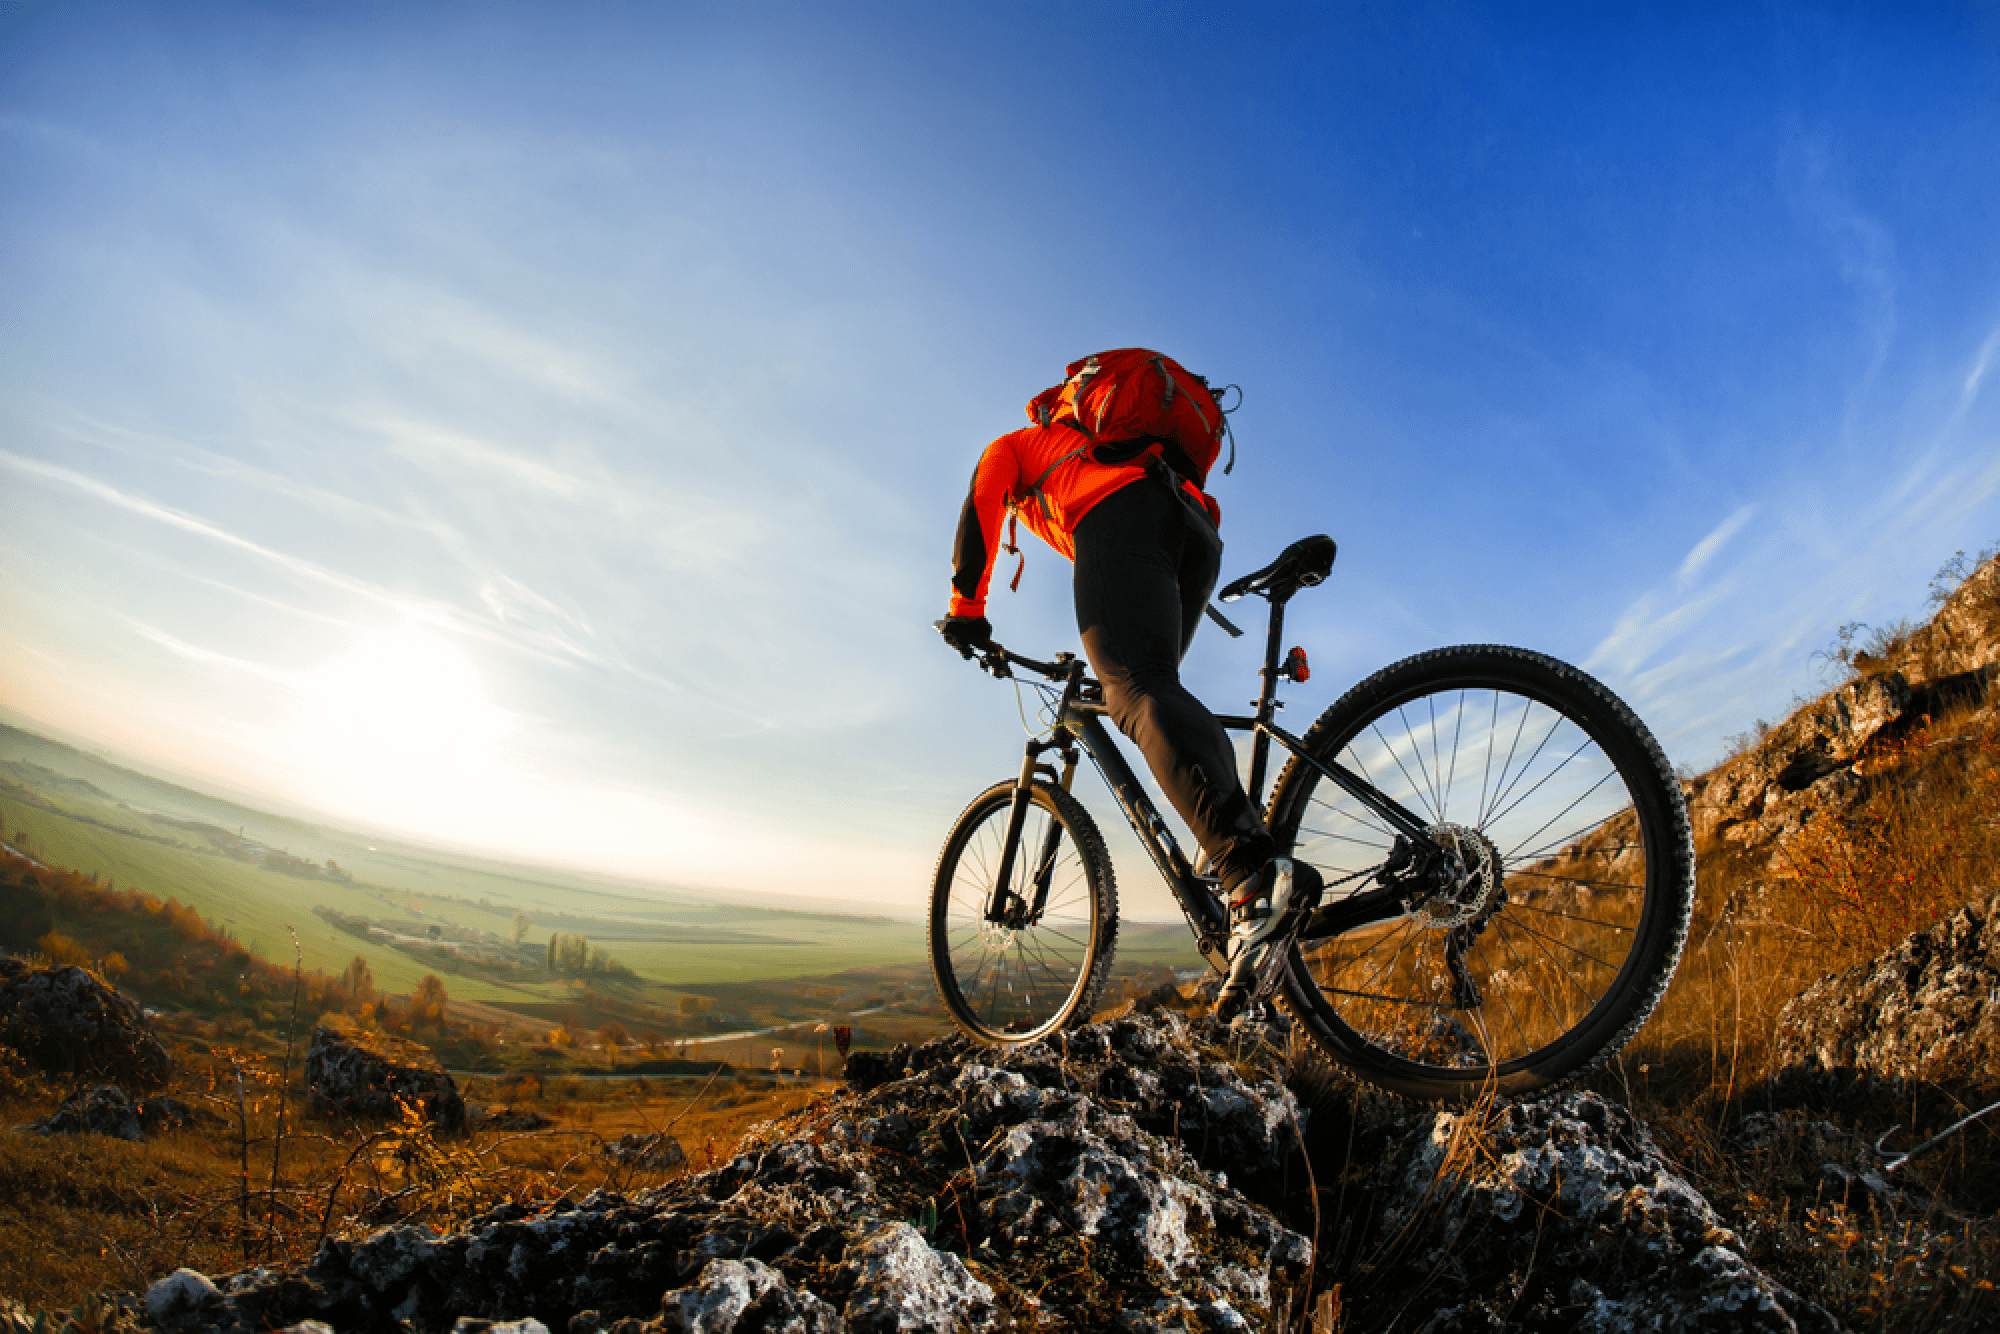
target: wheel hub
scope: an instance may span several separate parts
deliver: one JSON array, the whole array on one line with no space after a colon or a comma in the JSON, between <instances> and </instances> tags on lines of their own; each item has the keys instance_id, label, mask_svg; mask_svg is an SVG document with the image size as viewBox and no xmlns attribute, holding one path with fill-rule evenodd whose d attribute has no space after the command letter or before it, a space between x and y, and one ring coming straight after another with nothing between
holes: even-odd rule
<instances>
[{"instance_id":1,"label":"wheel hub","mask_svg":"<svg viewBox=\"0 0 2000 1334\"><path fill-rule=\"evenodd\" d=\"M1010 949L1014 941L1016 933L1015 929L1001 922L982 920L979 925L979 930L982 941L987 948L997 953Z\"/></svg>"},{"instance_id":2,"label":"wheel hub","mask_svg":"<svg viewBox=\"0 0 2000 1334\"><path fill-rule=\"evenodd\" d=\"M1453 823L1439 823L1428 831L1445 857L1437 869L1438 891L1410 904L1406 914L1420 925L1433 930L1450 930L1471 925L1476 930L1497 909L1504 896L1499 868L1500 859L1494 844L1476 829Z\"/></svg>"}]
</instances>

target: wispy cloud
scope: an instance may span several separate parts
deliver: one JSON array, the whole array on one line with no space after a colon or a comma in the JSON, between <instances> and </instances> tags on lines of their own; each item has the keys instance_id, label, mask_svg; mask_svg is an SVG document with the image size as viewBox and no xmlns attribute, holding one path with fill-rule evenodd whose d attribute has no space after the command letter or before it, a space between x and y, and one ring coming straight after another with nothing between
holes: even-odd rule
<instances>
[{"instance_id":1,"label":"wispy cloud","mask_svg":"<svg viewBox=\"0 0 2000 1334\"><path fill-rule=\"evenodd\" d=\"M480 589L481 600L497 620L503 623L545 622L549 619L558 620L585 636L591 636L593 632L587 620L539 594L523 583L506 575L494 573L485 580Z\"/></svg>"},{"instance_id":2,"label":"wispy cloud","mask_svg":"<svg viewBox=\"0 0 2000 1334\"><path fill-rule=\"evenodd\" d=\"M503 382L534 384L573 400L604 402L616 399L615 388L602 363L566 344L535 334L500 315L464 299L413 284L385 281L375 273L357 272L345 289L358 315L389 350L410 361L454 360Z\"/></svg>"},{"instance_id":3,"label":"wispy cloud","mask_svg":"<svg viewBox=\"0 0 2000 1334\"><path fill-rule=\"evenodd\" d=\"M396 510L269 470L181 439L106 421L58 403L50 412L51 425L62 437L131 456L164 461L202 475L245 485L268 494L300 502L328 517L409 530L433 537L445 549L459 555L466 548L463 536L456 528L435 519Z\"/></svg>"},{"instance_id":4,"label":"wispy cloud","mask_svg":"<svg viewBox=\"0 0 2000 1334\"><path fill-rule=\"evenodd\" d=\"M280 598L246 588L238 584L192 570L153 551L131 546L128 550L136 566L142 562L160 572L168 572L192 585L208 588L245 603L345 633L358 633L362 628L356 620L301 603L296 599Z\"/></svg>"},{"instance_id":5,"label":"wispy cloud","mask_svg":"<svg viewBox=\"0 0 2000 1334\"><path fill-rule=\"evenodd\" d=\"M1727 590L1712 587L1700 596L1690 598L1664 591L1649 592L1631 603L1585 659L1585 669L1630 677L1639 674L1658 653L1682 640L1695 623L1722 600Z\"/></svg>"},{"instance_id":6,"label":"wispy cloud","mask_svg":"<svg viewBox=\"0 0 2000 1334\"><path fill-rule=\"evenodd\" d=\"M1692 626L1734 591L1734 579L1726 575L1697 592L1696 587L1721 551L1755 518L1760 506L1750 504L1739 507L1689 549L1676 571L1670 586L1651 589L1630 603L1584 661L1587 669L1631 676L1640 674L1657 654L1684 638Z\"/></svg>"},{"instance_id":7,"label":"wispy cloud","mask_svg":"<svg viewBox=\"0 0 2000 1334\"><path fill-rule=\"evenodd\" d=\"M1672 754L1711 755L1725 732L1747 727L1752 713L1773 718L1789 708L1792 698L1825 689L1815 652L1844 620L1910 611L1922 575L1911 562L1942 558L1938 534L1963 532L2000 497L2000 457L1981 451L1928 449L1906 460L1900 472L1843 491L1822 489L1793 478L1771 477L1769 499L1740 508L1693 546L1669 581L1646 591L1630 602L1584 663L1587 669L1607 675L1660 734Z\"/></svg>"},{"instance_id":8,"label":"wispy cloud","mask_svg":"<svg viewBox=\"0 0 2000 1334\"><path fill-rule=\"evenodd\" d=\"M1853 387L1856 398L1872 384L1887 360L1898 329L1898 259L1894 235L1880 218L1857 204L1841 180L1836 144L1829 134L1799 131L1787 142L1782 171L1795 207L1822 234L1840 277L1857 296L1860 330L1870 343L1870 360Z\"/></svg>"},{"instance_id":9,"label":"wispy cloud","mask_svg":"<svg viewBox=\"0 0 2000 1334\"><path fill-rule=\"evenodd\" d=\"M248 677L295 692L302 688L302 680L297 674L256 661L193 644L134 617L114 614L114 618L140 637L186 660L208 668L216 668L241 676Z\"/></svg>"},{"instance_id":10,"label":"wispy cloud","mask_svg":"<svg viewBox=\"0 0 2000 1334\"><path fill-rule=\"evenodd\" d=\"M450 632L462 634L557 660L612 665L612 661L569 634L528 624L518 617L503 624L489 624L443 603L414 599L250 540L190 514L126 492L67 468L0 450L0 465L34 477L66 486L102 502L256 558L302 580L357 598L395 613L398 617L417 620Z\"/></svg>"},{"instance_id":11,"label":"wispy cloud","mask_svg":"<svg viewBox=\"0 0 2000 1334\"><path fill-rule=\"evenodd\" d=\"M1966 409L1975 400L1997 353L2000 353L2000 329L1996 329L1984 342L1964 382L1960 400L1960 410Z\"/></svg>"},{"instance_id":12,"label":"wispy cloud","mask_svg":"<svg viewBox=\"0 0 2000 1334\"><path fill-rule=\"evenodd\" d=\"M1744 505L1733 513L1693 547L1681 564L1676 577L1676 586L1682 590L1689 588L1700 576L1709 563L1722 548L1751 521L1757 511L1757 505Z\"/></svg>"},{"instance_id":13,"label":"wispy cloud","mask_svg":"<svg viewBox=\"0 0 2000 1334\"><path fill-rule=\"evenodd\" d=\"M575 500L596 489L593 484L574 474L468 436L421 423L394 419L376 419L359 423L406 452L442 456L454 462L470 465L525 489L562 500Z\"/></svg>"},{"instance_id":14,"label":"wispy cloud","mask_svg":"<svg viewBox=\"0 0 2000 1334\"><path fill-rule=\"evenodd\" d=\"M111 505L251 555L279 567L296 576L359 597L407 609L408 602L385 591L298 558L251 541L191 515L123 491L72 470L0 450L0 466L7 466L27 475L62 484Z\"/></svg>"},{"instance_id":15,"label":"wispy cloud","mask_svg":"<svg viewBox=\"0 0 2000 1334\"><path fill-rule=\"evenodd\" d=\"M1978 399L1986 379L1996 359L2000 357L2000 328L1996 328L1988 336L1979 349L1963 381L1955 408L1943 429L1946 435L1961 425Z\"/></svg>"}]
</instances>

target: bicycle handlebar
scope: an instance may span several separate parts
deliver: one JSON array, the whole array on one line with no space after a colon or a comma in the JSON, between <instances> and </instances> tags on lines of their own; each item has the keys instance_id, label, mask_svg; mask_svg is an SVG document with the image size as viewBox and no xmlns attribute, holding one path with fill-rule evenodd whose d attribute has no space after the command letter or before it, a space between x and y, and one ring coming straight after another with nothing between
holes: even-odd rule
<instances>
[{"instance_id":1,"label":"bicycle handlebar","mask_svg":"<svg viewBox=\"0 0 2000 1334\"><path fill-rule=\"evenodd\" d=\"M988 650L980 654L982 668L999 677L1009 676L1008 664L1020 665L1052 680L1067 679L1074 656L1065 652L1058 655L1058 661L1054 663L1042 662L1014 652L994 642Z\"/></svg>"},{"instance_id":2,"label":"bicycle handlebar","mask_svg":"<svg viewBox=\"0 0 2000 1334\"><path fill-rule=\"evenodd\" d=\"M959 649L968 660L976 660L983 671L1003 679L1011 676L1010 664L1022 666L1051 680L1066 679L1076 656L1067 652L1058 653L1055 662L1043 662L1012 651L995 641L989 640L984 646L970 645ZM947 622L941 620L934 623L934 628L943 633Z\"/></svg>"}]
</instances>

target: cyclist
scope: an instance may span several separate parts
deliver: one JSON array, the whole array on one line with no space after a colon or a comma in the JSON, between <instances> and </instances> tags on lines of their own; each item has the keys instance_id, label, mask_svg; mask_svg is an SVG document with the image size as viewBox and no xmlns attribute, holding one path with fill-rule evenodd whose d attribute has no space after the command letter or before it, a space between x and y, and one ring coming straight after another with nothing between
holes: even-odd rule
<instances>
[{"instance_id":1,"label":"cyclist","mask_svg":"<svg viewBox=\"0 0 2000 1334\"><path fill-rule=\"evenodd\" d=\"M1229 968L1214 1010L1227 1021L1265 993L1282 959L1284 931L1318 900L1319 877L1312 867L1281 856L1238 777L1235 751L1222 724L1182 685L1179 670L1220 571L1219 507L1202 487L1219 451L1212 445L1197 459L1172 440L1150 438L1102 444L1071 416L1056 416L996 438L982 452L959 520L949 612L939 629L965 657L992 642L985 601L1005 522L1011 514L1074 564L1074 605L1084 653L1101 684L1111 719L1141 750L1162 790L1191 829L1221 880L1230 911Z\"/></svg>"}]
</instances>

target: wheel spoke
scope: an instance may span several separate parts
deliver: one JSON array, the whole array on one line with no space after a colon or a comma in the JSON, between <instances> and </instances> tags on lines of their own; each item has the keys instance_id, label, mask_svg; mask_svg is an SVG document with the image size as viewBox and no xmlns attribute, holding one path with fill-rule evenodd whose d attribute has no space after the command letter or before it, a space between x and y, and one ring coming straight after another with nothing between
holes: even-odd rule
<instances>
[{"instance_id":1,"label":"wheel spoke","mask_svg":"<svg viewBox=\"0 0 2000 1334\"><path fill-rule=\"evenodd\" d=\"M1424 785L1411 775L1408 768L1404 764L1401 756L1376 727L1374 733L1404 778L1414 796L1419 800L1426 800ZM1426 801L1428 812L1435 820L1442 820L1443 816L1434 803ZM1413 754L1412 758L1422 769L1420 757ZM1405 735L1409 738L1409 730L1405 722Z\"/></svg>"},{"instance_id":2,"label":"wheel spoke","mask_svg":"<svg viewBox=\"0 0 2000 1334\"><path fill-rule=\"evenodd\" d=\"M1520 931L1546 950L1550 946L1562 948L1601 967L1615 972L1617 965L1608 962L1558 937L1538 931L1523 922L1515 920L1509 924L1516 930Z\"/></svg>"},{"instance_id":3,"label":"wheel spoke","mask_svg":"<svg viewBox=\"0 0 2000 1334\"><path fill-rule=\"evenodd\" d=\"M1514 734L1509 743L1508 752L1501 765L1499 778L1504 785L1527 723L1528 709L1523 706L1516 721ZM1504 788L1496 787L1492 800L1492 806L1481 807L1479 824L1481 828L1491 827L1491 811L1504 797ZM1495 719L1498 715L1498 704L1500 691L1495 690Z\"/></svg>"},{"instance_id":4,"label":"wheel spoke","mask_svg":"<svg viewBox=\"0 0 2000 1334\"><path fill-rule=\"evenodd\" d=\"M1359 838L1353 835L1302 827L1300 832L1331 841L1348 843L1367 848L1373 851L1386 853L1390 845L1383 842Z\"/></svg>"},{"instance_id":5,"label":"wheel spoke","mask_svg":"<svg viewBox=\"0 0 2000 1334\"><path fill-rule=\"evenodd\" d=\"M1497 812L1488 824L1489 828L1499 823L1555 777L1573 758L1591 745L1587 737L1571 755L1560 761L1547 773L1503 811ZM1608 769L1598 781L1566 807L1547 818L1542 826L1519 841L1510 854L1529 841L1538 837L1557 820L1562 818L1605 783L1616 776L1616 771Z\"/></svg>"},{"instance_id":6,"label":"wheel spoke","mask_svg":"<svg viewBox=\"0 0 2000 1334\"><path fill-rule=\"evenodd\" d=\"M1501 805L1511 797L1514 789L1535 768L1535 762L1559 729L1563 721L1562 715L1557 714L1551 720L1549 728L1494 800L1494 811L1482 819L1480 827L1490 829L1514 809L1512 804L1501 810ZM1523 724L1527 720L1524 709Z\"/></svg>"},{"instance_id":7,"label":"wheel spoke","mask_svg":"<svg viewBox=\"0 0 2000 1334\"><path fill-rule=\"evenodd\" d=\"M1524 868L1507 870L1508 877L1529 878L1576 886L1589 889L1626 893L1645 890L1644 883L1637 882L1596 880L1572 876L1565 876Z\"/></svg>"},{"instance_id":8,"label":"wheel spoke","mask_svg":"<svg viewBox=\"0 0 2000 1334\"><path fill-rule=\"evenodd\" d=\"M1575 914L1564 913L1532 904L1510 900L1509 909L1517 909L1580 924L1627 932L1635 931L1636 927L1632 925L1579 916Z\"/></svg>"},{"instance_id":9,"label":"wheel spoke","mask_svg":"<svg viewBox=\"0 0 2000 1334\"><path fill-rule=\"evenodd\" d=\"M1528 985L1557 1030L1567 1027L1561 1015L1540 985L1541 972L1522 958L1506 935L1504 929L1495 927L1496 934L1514 961L1517 973L1527 979Z\"/></svg>"}]
</instances>

